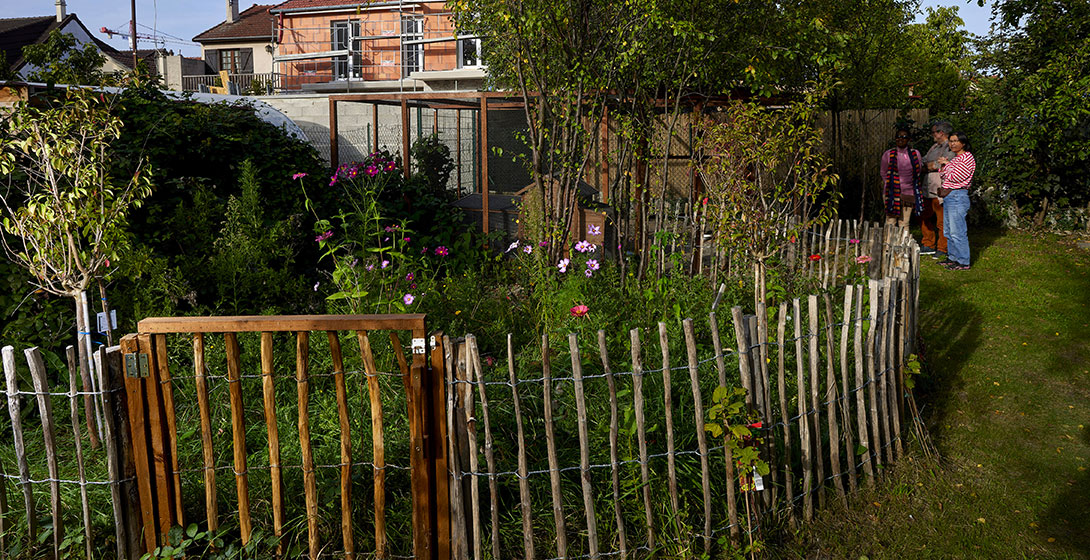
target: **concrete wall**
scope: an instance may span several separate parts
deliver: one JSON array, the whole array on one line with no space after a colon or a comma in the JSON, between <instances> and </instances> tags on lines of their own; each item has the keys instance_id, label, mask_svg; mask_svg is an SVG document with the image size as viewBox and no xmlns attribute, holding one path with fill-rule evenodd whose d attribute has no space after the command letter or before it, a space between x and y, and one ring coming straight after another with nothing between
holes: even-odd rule
<instances>
[{"instance_id":1,"label":"concrete wall","mask_svg":"<svg viewBox=\"0 0 1090 560\"><path fill-rule=\"evenodd\" d=\"M157 59L157 66L159 74L162 78L167 89L178 91L182 91L182 76L199 75L206 74L207 70L206 66L203 60L198 60L177 55L162 56Z\"/></svg>"}]
</instances>

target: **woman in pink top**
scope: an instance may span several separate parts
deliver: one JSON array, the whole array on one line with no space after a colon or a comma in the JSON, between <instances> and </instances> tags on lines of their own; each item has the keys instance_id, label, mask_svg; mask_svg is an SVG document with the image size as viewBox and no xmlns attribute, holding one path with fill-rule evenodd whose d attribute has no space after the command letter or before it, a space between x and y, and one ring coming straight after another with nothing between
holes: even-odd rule
<instances>
[{"instance_id":1,"label":"woman in pink top","mask_svg":"<svg viewBox=\"0 0 1090 560\"><path fill-rule=\"evenodd\" d=\"M899 128L895 135L895 147L885 152L881 158L880 171L884 181L886 223L895 223L908 228L912 213L920 215L923 210L920 188L921 166L921 157L918 151L909 147L909 131Z\"/></svg>"},{"instance_id":2,"label":"woman in pink top","mask_svg":"<svg viewBox=\"0 0 1090 560\"><path fill-rule=\"evenodd\" d=\"M969 189L975 172L975 159L969 149L969 139L964 133L954 132L949 137L949 146L955 155L953 159L945 163L941 157L940 162L946 164L943 173L942 187L939 192L944 208L944 231L948 241L948 259L939 263L951 270L970 271L970 249L967 235L966 216L970 207Z\"/></svg>"}]
</instances>

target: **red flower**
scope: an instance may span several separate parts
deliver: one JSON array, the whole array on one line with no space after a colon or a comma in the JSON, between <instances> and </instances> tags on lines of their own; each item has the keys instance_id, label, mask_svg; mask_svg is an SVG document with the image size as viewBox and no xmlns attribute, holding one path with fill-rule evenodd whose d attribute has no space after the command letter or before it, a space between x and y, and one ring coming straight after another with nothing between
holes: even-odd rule
<instances>
[{"instance_id":1,"label":"red flower","mask_svg":"<svg viewBox=\"0 0 1090 560\"><path fill-rule=\"evenodd\" d=\"M753 429L759 429L763 427L763 422L759 421L746 426Z\"/></svg>"},{"instance_id":2,"label":"red flower","mask_svg":"<svg viewBox=\"0 0 1090 560\"><path fill-rule=\"evenodd\" d=\"M812 261L818 261L822 258L820 254L814 254L807 257Z\"/></svg>"},{"instance_id":3,"label":"red flower","mask_svg":"<svg viewBox=\"0 0 1090 560\"><path fill-rule=\"evenodd\" d=\"M585 305L581 304L579 305L573 306L570 310L572 317L583 317L587 315L589 311L589 307Z\"/></svg>"}]
</instances>

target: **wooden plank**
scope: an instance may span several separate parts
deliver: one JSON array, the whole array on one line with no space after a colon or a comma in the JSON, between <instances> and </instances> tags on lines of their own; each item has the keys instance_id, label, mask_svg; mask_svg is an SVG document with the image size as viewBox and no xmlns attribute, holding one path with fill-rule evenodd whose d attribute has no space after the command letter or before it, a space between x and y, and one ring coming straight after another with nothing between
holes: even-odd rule
<instances>
[{"instance_id":1,"label":"wooden plank","mask_svg":"<svg viewBox=\"0 0 1090 560\"><path fill-rule=\"evenodd\" d=\"M24 442L22 420L22 410L17 379L17 369L13 347L9 345L2 348L2 357L5 374L9 414L12 423L14 442L14 448L24 500L24 509L28 525L28 537L31 548L37 543L38 532L36 507L34 502L29 467L26 456L26 450Z\"/></svg>"},{"instance_id":2,"label":"wooden plank","mask_svg":"<svg viewBox=\"0 0 1090 560\"><path fill-rule=\"evenodd\" d=\"M174 514L172 525L185 526L183 515L181 485L178 453L177 430L177 425L171 378L168 361L167 344L165 335L155 335L152 339L156 354L156 361L163 398L166 426L166 436L169 441L169 449L171 461Z\"/></svg>"},{"instance_id":3,"label":"wooden plank","mask_svg":"<svg viewBox=\"0 0 1090 560\"><path fill-rule=\"evenodd\" d=\"M46 453L47 468L49 475L51 517L53 525L53 552L54 558L60 558L60 545L64 536L64 524L61 518L60 480L57 453L56 436L52 408L52 400L49 394L49 384L46 377L45 364L38 349L34 347L23 350L28 364L38 407L39 417L42 426L43 440Z\"/></svg>"},{"instance_id":4,"label":"wooden plank","mask_svg":"<svg viewBox=\"0 0 1090 560\"><path fill-rule=\"evenodd\" d=\"M729 531L732 543L737 546L740 541L741 534L738 517L736 491L735 485L736 481L734 469L734 462L729 445L730 434L724 432L723 441L727 500ZM724 353L719 332L716 313L712 311L709 315L709 323L712 336L719 386L727 387Z\"/></svg>"},{"instance_id":5,"label":"wooden plank","mask_svg":"<svg viewBox=\"0 0 1090 560\"><path fill-rule=\"evenodd\" d=\"M628 553L627 538L620 494L620 487L618 466L620 465L619 448L619 415L615 376L610 367L606 345L606 337L604 329L597 332L600 358L608 386L610 405L610 433L609 437L610 455L611 482L613 497L613 506L617 531L619 553L621 560L626 560Z\"/></svg>"},{"instance_id":6,"label":"wooden plank","mask_svg":"<svg viewBox=\"0 0 1090 560\"><path fill-rule=\"evenodd\" d=\"M357 334L368 387L372 433L373 459L373 488L375 523L375 553L377 558L382 559L388 558L388 540L385 519L385 476L386 466L384 452L384 437L382 403L377 371L366 331L360 329Z\"/></svg>"},{"instance_id":7,"label":"wooden plank","mask_svg":"<svg viewBox=\"0 0 1090 560\"><path fill-rule=\"evenodd\" d=\"M578 344L578 336L574 333L569 333L568 338L574 381L574 387L577 415L577 425L580 453L580 464L581 470L580 479L587 522L588 553L590 558L595 559L599 558L599 544L590 463L589 438L584 382L580 352ZM499 557L497 548L495 558Z\"/></svg>"},{"instance_id":8,"label":"wooden plank","mask_svg":"<svg viewBox=\"0 0 1090 560\"><path fill-rule=\"evenodd\" d=\"M142 529L144 537L145 552L152 552L158 545L158 532L156 524L154 500L152 496L152 475L148 441L146 430L147 417L145 397L145 385L138 372L130 371L130 364L127 358L124 362L125 373L124 380L126 392L130 438L133 451L133 462L136 475L141 514ZM138 354L140 350L137 335L126 335L119 340L123 355Z\"/></svg>"},{"instance_id":9,"label":"wooden plank","mask_svg":"<svg viewBox=\"0 0 1090 560\"><path fill-rule=\"evenodd\" d=\"M701 467L701 477L704 511L704 555L710 555L712 543L712 503L707 441L704 427L706 420L700 383L696 342L691 319L684 319L683 324L691 385L694 401L694 421Z\"/></svg>"},{"instance_id":10,"label":"wooden plank","mask_svg":"<svg viewBox=\"0 0 1090 560\"><path fill-rule=\"evenodd\" d=\"M748 328L748 323L744 318L742 310L740 306L735 306L731 309L733 324L735 330L741 381L746 393L745 397L747 408L752 410L754 407L754 391L752 385L751 361L749 355L750 350L747 336Z\"/></svg>"},{"instance_id":11,"label":"wooden plank","mask_svg":"<svg viewBox=\"0 0 1090 560\"><path fill-rule=\"evenodd\" d=\"M209 531L214 532L218 529L218 510L217 491L215 479L215 464L207 381L204 347L204 335L196 332L193 336L193 344L195 381L201 429L203 478L205 490L205 502L206 520Z\"/></svg>"},{"instance_id":12,"label":"wooden plank","mask_svg":"<svg viewBox=\"0 0 1090 560\"><path fill-rule=\"evenodd\" d=\"M304 484L305 505L308 533L308 553L310 560L316 560L320 552L320 546L318 530L317 491L310 433L309 414L309 331L296 332L296 371L298 414L298 430L301 450Z\"/></svg>"},{"instance_id":13,"label":"wooden plank","mask_svg":"<svg viewBox=\"0 0 1090 560\"><path fill-rule=\"evenodd\" d=\"M767 412L770 408L770 404L766 401L767 393L762 373L763 369L762 364L763 359L762 342L760 338L757 315L745 315L747 330L747 346L750 350L750 371L753 377L751 383L755 396L756 411L760 420L766 421ZM756 490L752 495L754 508L759 498L761 507L767 508L771 505L770 492L761 491L757 494ZM768 447L759 448L760 457L768 463L772 462ZM760 510L754 510L755 514Z\"/></svg>"},{"instance_id":14,"label":"wooden plank","mask_svg":"<svg viewBox=\"0 0 1090 560\"><path fill-rule=\"evenodd\" d=\"M856 295L854 312L855 316L853 346L855 361L855 384L856 406L856 417L858 428L859 446L865 450L862 455L852 452L852 463L856 463L861 457L863 470L869 488L874 489L874 476L873 467L870 457L871 452L868 433L867 410L865 399L865 376L863 336L863 302L864 296L863 285L855 285L853 291Z\"/></svg>"},{"instance_id":15,"label":"wooden plank","mask_svg":"<svg viewBox=\"0 0 1090 560\"><path fill-rule=\"evenodd\" d=\"M809 326L808 337L809 341L811 418L811 440L813 447L813 462L816 467L816 488L819 508L825 508L825 473L821 432L820 383L820 370L819 331L818 300L816 294L812 294L807 297Z\"/></svg>"},{"instance_id":16,"label":"wooden plank","mask_svg":"<svg viewBox=\"0 0 1090 560\"><path fill-rule=\"evenodd\" d=\"M558 459L556 444L553 411L554 404L552 398L551 361L548 334L542 334L542 362L544 382L543 393L546 440L553 513L557 544L557 557L562 558L568 557L567 546L566 523L563 510Z\"/></svg>"},{"instance_id":17,"label":"wooden plank","mask_svg":"<svg viewBox=\"0 0 1090 560\"><path fill-rule=\"evenodd\" d=\"M355 556L355 550L352 520L351 483L351 466L352 462L350 426L348 404L343 360L339 338L336 331L327 331L327 336L334 373L334 381L338 411L340 438L340 451L341 465L340 469L341 513L341 528L345 559L352 560Z\"/></svg>"},{"instance_id":18,"label":"wooden plank","mask_svg":"<svg viewBox=\"0 0 1090 560\"><path fill-rule=\"evenodd\" d=\"M424 327L425 314L364 315L308 315L254 316L178 317L163 317L142 319L138 324L138 331L143 334L252 332L282 332L362 330L412 330Z\"/></svg>"},{"instance_id":19,"label":"wooden plank","mask_svg":"<svg viewBox=\"0 0 1090 560\"><path fill-rule=\"evenodd\" d=\"M801 306L799 298L793 300L794 332L796 355L797 393L801 454L803 473L803 515L806 522L812 521L813 515L813 503L812 499L813 475L810 438L811 424L808 414L806 385L804 371L805 355L803 349L801 326Z\"/></svg>"},{"instance_id":20,"label":"wooden plank","mask_svg":"<svg viewBox=\"0 0 1090 560\"><path fill-rule=\"evenodd\" d=\"M460 453L453 451L458 449L460 438L455 435L461 432L456 428L454 402L457 391L454 385L455 370L454 357L455 347L448 336L443 336L446 382L450 389L446 395L448 434L448 445L451 450L450 459L451 472L450 495L450 507L452 540L451 545L451 557L456 560L466 560L468 556L468 548L462 487L462 463ZM516 414L520 423L519 404L515 399ZM513 353L510 343L511 335L508 335L509 345L509 361ZM525 454L524 446L519 452ZM532 545L532 533L529 539ZM526 557L532 560L532 555ZM524 477L519 482L523 483Z\"/></svg>"},{"instance_id":21,"label":"wooden plank","mask_svg":"<svg viewBox=\"0 0 1090 560\"><path fill-rule=\"evenodd\" d=\"M432 547L434 532L431 522L431 488L428 466L424 454L426 443L427 425L426 410L428 402L423 388L425 364L425 353L412 352L411 364L407 364L397 333L391 332L390 337L394 351L406 381L410 442L410 481L413 498L412 503L413 525L413 553L419 558L430 558L434 549ZM419 328L411 331L412 339L426 340L426 332L423 325Z\"/></svg>"},{"instance_id":22,"label":"wooden plank","mask_svg":"<svg viewBox=\"0 0 1090 560\"><path fill-rule=\"evenodd\" d=\"M533 535L532 508L528 475L528 464L524 425L520 399L517 386L518 382L515 370L515 358L513 346L513 334L507 334L507 355L509 379L511 387L516 426L518 452L518 476L523 538L524 558L528 560L535 560L535 553Z\"/></svg>"},{"instance_id":23,"label":"wooden plank","mask_svg":"<svg viewBox=\"0 0 1090 560\"><path fill-rule=\"evenodd\" d=\"M260 356L262 381L263 413L265 418L267 435L270 472L271 503L273 522L273 533L279 540L283 535L284 505L283 501L282 468L280 454L278 427L276 415L274 374L273 333L269 332L261 332ZM277 556L283 554L283 543L278 540L277 545Z\"/></svg>"},{"instance_id":24,"label":"wooden plank","mask_svg":"<svg viewBox=\"0 0 1090 560\"><path fill-rule=\"evenodd\" d=\"M636 422L641 474L641 486L644 504L646 527L646 537L647 547L650 551L655 549L655 541L651 499L650 492L650 476L646 430L645 409L643 391L643 375L641 344L638 329L631 329L630 334L631 354L633 373L633 394Z\"/></svg>"},{"instance_id":25,"label":"wooden plank","mask_svg":"<svg viewBox=\"0 0 1090 560\"><path fill-rule=\"evenodd\" d=\"M121 356L120 349L114 346L108 350L101 347L95 354L95 372L98 376L98 385L102 390L102 404L105 421L102 425L102 433L106 442L106 471L110 478L110 501L113 513L113 531L117 544L119 560L128 557L128 549L125 545L129 537L125 535L124 506L121 500L121 469L119 465L118 444L118 428L116 415L118 405L114 393L113 377L108 373L118 366L118 360ZM93 542L90 532L90 507L86 495L86 479L83 462L83 447L80 441L80 423L76 409L80 401L76 396L76 380L78 364L75 350L70 346L67 350L69 370L69 404L72 410L72 432L75 437L76 458L80 469L80 496L83 502L84 535L86 556L90 559L90 546Z\"/></svg>"},{"instance_id":26,"label":"wooden plank","mask_svg":"<svg viewBox=\"0 0 1090 560\"><path fill-rule=\"evenodd\" d=\"M429 441L429 476L434 483L435 508L433 508L436 539L435 544L437 557L443 559L451 559L451 543L450 454L448 445L448 423L443 412L446 405L447 384L446 379L446 348L444 344L447 339L440 330L429 335L431 343L429 377L424 386L430 390L432 424L435 430L431 435Z\"/></svg>"},{"instance_id":27,"label":"wooden plank","mask_svg":"<svg viewBox=\"0 0 1090 560\"><path fill-rule=\"evenodd\" d=\"M664 417L666 429L666 441L667 447L666 451L668 474L668 488L673 515L680 515L680 510L677 480L675 442L674 433L673 406L671 379L669 345L665 322L658 322L659 339L662 358L663 395L664 403Z\"/></svg>"},{"instance_id":28,"label":"wooden plank","mask_svg":"<svg viewBox=\"0 0 1090 560\"><path fill-rule=\"evenodd\" d=\"M887 312L889 319L889 373L887 383L887 392L888 396L887 415L889 419L891 441L893 445L890 450L891 456L891 462L901 457L903 453L900 438L898 414L899 407L900 379L902 372L901 350L903 349L899 333L901 329L900 310L900 295L901 283L897 277L901 273L897 273L890 281L890 302Z\"/></svg>"},{"instance_id":29,"label":"wooden plank","mask_svg":"<svg viewBox=\"0 0 1090 560\"><path fill-rule=\"evenodd\" d=\"M10 527L7 518L8 513L7 492L7 477L0 477L0 550L6 551L8 544L8 534ZM123 558L119 551L119 560ZM78 424L74 422L77 427L78 432Z\"/></svg>"},{"instance_id":30,"label":"wooden plank","mask_svg":"<svg viewBox=\"0 0 1090 560\"><path fill-rule=\"evenodd\" d=\"M789 523L792 528L796 527L796 522L794 503L794 480L792 466L792 450L789 409L787 403L787 388L785 374L787 344L785 338L786 331L787 303L781 302L778 310L777 323L777 339L778 357L777 382L780 411L780 421L783 426L783 435L781 439L783 446L783 452L780 457L779 463L783 466L787 508Z\"/></svg>"},{"instance_id":31,"label":"wooden plank","mask_svg":"<svg viewBox=\"0 0 1090 560\"><path fill-rule=\"evenodd\" d=\"M890 348L890 335L891 317L889 312L891 285L890 279L887 275L882 281L880 312L881 314L880 320L878 364L880 369L877 373L878 377L879 411L883 445L880 450L883 458L887 464L892 462L892 442L889 422L890 418L889 401L891 373Z\"/></svg>"},{"instance_id":32,"label":"wooden plank","mask_svg":"<svg viewBox=\"0 0 1090 560\"><path fill-rule=\"evenodd\" d=\"M849 389L848 360L848 344L850 325L853 317L851 308L853 303L854 285L848 284L845 289L840 345L840 366L842 399L841 404L841 422L844 429L844 438L845 460L848 471L849 490L853 495L858 489L857 471L854 456L855 447L852 434L851 411L851 400L852 394Z\"/></svg>"},{"instance_id":33,"label":"wooden plank","mask_svg":"<svg viewBox=\"0 0 1090 560\"><path fill-rule=\"evenodd\" d=\"M906 324L908 320L906 292L909 286L904 272L898 274L895 293L897 294L895 309L895 351L894 362L896 374L894 387L895 391L894 398L891 399L891 408L893 412L892 421L896 456L899 460L904 453L901 435L902 414L904 409L904 372L906 344L905 339Z\"/></svg>"},{"instance_id":34,"label":"wooden plank","mask_svg":"<svg viewBox=\"0 0 1090 560\"><path fill-rule=\"evenodd\" d=\"M881 454L880 455L881 441L879 431L877 382L875 376L875 350L878 314L880 299L879 289L880 284L878 280L870 279L869 284L869 299L870 306L868 316L869 326L866 339L865 353L864 355L870 405L869 416L869 429L871 436L870 440L871 445L868 449L869 455L879 469L882 465Z\"/></svg>"},{"instance_id":35,"label":"wooden plank","mask_svg":"<svg viewBox=\"0 0 1090 560\"><path fill-rule=\"evenodd\" d=\"M147 376L142 379L147 403L147 422L151 453L152 473L155 491L154 496L158 524L155 529L160 533L160 544L167 544L166 537L172 525L174 506L172 500L171 481L172 477L169 471L167 444L165 434L165 417L163 406L162 390L154 350L152 346L151 335L138 333L137 337L140 354L148 355L149 370Z\"/></svg>"},{"instance_id":36,"label":"wooden plank","mask_svg":"<svg viewBox=\"0 0 1090 560\"><path fill-rule=\"evenodd\" d=\"M838 408L841 404L837 389L836 377L834 367L834 315L831 297L827 291L823 296L825 307L826 372L826 390L825 394L826 408L826 418L829 436L830 475L833 479L834 487L843 507L847 508L847 502L843 478L844 472L841 461L840 452L841 443L839 425L837 420Z\"/></svg>"},{"instance_id":37,"label":"wooden plank","mask_svg":"<svg viewBox=\"0 0 1090 560\"><path fill-rule=\"evenodd\" d=\"M240 351L236 334L228 331L225 335L225 344L227 363L227 378L229 386L229 393L232 430L232 443L236 489L239 511L239 526L243 545L248 544L252 531L248 486L248 472L246 458L244 408L241 385L241 374ZM304 473L313 469L304 467Z\"/></svg>"},{"instance_id":38,"label":"wooden plank","mask_svg":"<svg viewBox=\"0 0 1090 560\"><path fill-rule=\"evenodd\" d=\"M500 558L499 506L498 501L498 485L494 453L494 444L489 415L489 408L483 371L481 365L478 346L474 335L468 335L467 342L473 361L477 379L476 380L481 403L482 419L484 423L485 443L485 456L488 473L491 530L492 558Z\"/></svg>"}]
</instances>

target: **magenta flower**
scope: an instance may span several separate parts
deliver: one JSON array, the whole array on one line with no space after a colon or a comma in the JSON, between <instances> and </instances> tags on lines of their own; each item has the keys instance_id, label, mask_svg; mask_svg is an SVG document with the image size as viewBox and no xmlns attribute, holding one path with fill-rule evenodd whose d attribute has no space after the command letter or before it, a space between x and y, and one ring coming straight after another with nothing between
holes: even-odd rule
<instances>
[{"instance_id":1,"label":"magenta flower","mask_svg":"<svg viewBox=\"0 0 1090 560\"><path fill-rule=\"evenodd\" d=\"M860 243L860 239L853 238L848 240L849 244L858 244Z\"/></svg>"},{"instance_id":2,"label":"magenta flower","mask_svg":"<svg viewBox=\"0 0 1090 560\"><path fill-rule=\"evenodd\" d=\"M409 273L407 273L405 277L406 281L412 282L413 281L415 277L413 273L411 272Z\"/></svg>"},{"instance_id":3,"label":"magenta flower","mask_svg":"<svg viewBox=\"0 0 1090 560\"><path fill-rule=\"evenodd\" d=\"M328 230L322 233L315 237L315 241L320 243L326 241L332 237L333 233L331 230Z\"/></svg>"},{"instance_id":4,"label":"magenta flower","mask_svg":"<svg viewBox=\"0 0 1090 560\"><path fill-rule=\"evenodd\" d=\"M581 253L587 253L585 252L593 251L594 245L585 240L581 240L574 245L575 250Z\"/></svg>"},{"instance_id":5,"label":"magenta flower","mask_svg":"<svg viewBox=\"0 0 1090 560\"><path fill-rule=\"evenodd\" d=\"M543 247L543 248L548 246L548 241L544 240L538 243L539 247Z\"/></svg>"},{"instance_id":6,"label":"magenta flower","mask_svg":"<svg viewBox=\"0 0 1090 560\"><path fill-rule=\"evenodd\" d=\"M444 246L440 246L435 249L435 254L438 256L446 256L450 253L449 252L448 248Z\"/></svg>"},{"instance_id":7,"label":"magenta flower","mask_svg":"<svg viewBox=\"0 0 1090 560\"><path fill-rule=\"evenodd\" d=\"M379 170L378 167L377 167L373 165L369 165L365 170L365 172L368 176L373 177L378 174Z\"/></svg>"},{"instance_id":8,"label":"magenta flower","mask_svg":"<svg viewBox=\"0 0 1090 560\"><path fill-rule=\"evenodd\" d=\"M292 180L297 180L307 176L307 173L303 172L299 172L292 175Z\"/></svg>"},{"instance_id":9,"label":"magenta flower","mask_svg":"<svg viewBox=\"0 0 1090 560\"><path fill-rule=\"evenodd\" d=\"M414 302L415 298L413 294L409 293L407 293L403 296L402 301L403 301L405 305L410 305Z\"/></svg>"},{"instance_id":10,"label":"magenta flower","mask_svg":"<svg viewBox=\"0 0 1090 560\"><path fill-rule=\"evenodd\" d=\"M872 261L872 257L868 255L861 255L855 258L855 262L858 264L864 264Z\"/></svg>"},{"instance_id":11,"label":"magenta flower","mask_svg":"<svg viewBox=\"0 0 1090 560\"><path fill-rule=\"evenodd\" d=\"M599 270L600 266L599 262L594 259L592 259L587 261L586 265L588 270Z\"/></svg>"},{"instance_id":12,"label":"magenta flower","mask_svg":"<svg viewBox=\"0 0 1090 560\"><path fill-rule=\"evenodd\" d=\"M405 237L404 240L405 243L410 243L411 241L411 237Z\"/></svg>"},{"instance_id":13,"label":"magenta flower","mask_svg":"<svg viewBox=\"0 0 1090 560\"><path fill-rule=\"evenodd\" d=\"M571 307L570 312L572 317L582 317L586 316L589 312L589 307L585 305L582 304Z\"/></svg>"}]
</instances>

